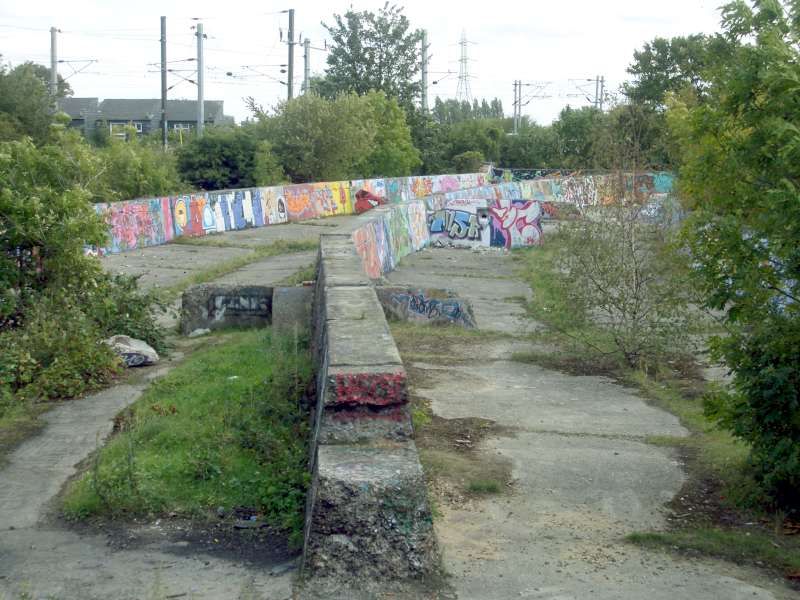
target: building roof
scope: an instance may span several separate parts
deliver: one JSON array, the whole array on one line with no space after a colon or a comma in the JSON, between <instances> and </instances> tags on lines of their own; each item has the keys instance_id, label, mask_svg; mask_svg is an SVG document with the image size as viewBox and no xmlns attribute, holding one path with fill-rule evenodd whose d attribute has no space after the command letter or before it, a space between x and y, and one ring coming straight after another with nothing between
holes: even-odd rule
<instances>
[{"instance_id":1,"label":"building roof","mask_svg":"<svg viewBox=\"0 0 800 600\"><path fill-rule=\"evenodd\" d=\"M160 118L161 103L159 99L105 99L100 104L101 118L108 120L151 120ZM197 100L167 100L167 117L169 121L196 121ZM223 101L204 100L204 112L206 121L217 121L223 119Z\"/></svg>"},{"instance_id":2,"label":"building roof","mask_svg":"<svg viewBox=\"0 0 800 600\"><path fill-rule=\"evenodd\" d=\"M91 114L96 114L98 110L99 99L95 97L77 98L67 97L57 99L57 104L59 109L67 114L74 119L79 119Z\"/></svg>"},{"instance_id":3,"label":"building roof","mask_svg":"<svg viewBox=\"0 0 800 600\"><path fill-rule=\"evenodd\" d=\"M79 119L91 114L95 115L97 119L102 119L110 121L145 121L160 120L161 99L107 99L100 101L96 98L68 98L58 99L58 108L74 119ZM179 121L192 122L196 120L197 100L167 100L167 117L169 121ZM205 120L217 123L233 121L232 117L224 116L223 101L205 100L204 105Z\"/></svg>"}]
</instances>

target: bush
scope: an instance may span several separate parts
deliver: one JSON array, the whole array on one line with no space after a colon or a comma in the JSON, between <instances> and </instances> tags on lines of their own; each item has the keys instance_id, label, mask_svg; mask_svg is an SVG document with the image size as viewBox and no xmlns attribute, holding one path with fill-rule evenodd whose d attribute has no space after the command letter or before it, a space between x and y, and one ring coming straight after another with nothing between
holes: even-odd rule
<instances>
[{"instance_id":1,"label":"bush","mask_svg":"<svg viewBox=\"0 0 800 600\"><path fill-rule=\"evenodd\" d=\"M724 356L734 373L732 391L719 390L706 399L706 414L728 429L737 437L751 444L749 460L761 489L759 497L749 499L776 508L786 508L797 511L800 505L800 383L800 325L796 321L785 320L779 323L766 321L745 333L732 333L729 337L716 339L713 349L718 358Z\"/></svg>"},{"instance_id":2,"label":"bush","mask_svg":"<svg viewBox=\"0 0 800 600\"><path fill-rule=\"evenodd\" d=\"M452 158L452 162L455 172L460 173L474 173L479 171L484 160L483 154L479 151L467 151L456 155Z\"/></svg>"},{"instance_id":3,"label":"bush","mask_svg":"<svg viewBox=\"0 0 800 600\"><path fill-rule=\"evenodd\" d=\"M537 298L536 316L554 329L570 336L601 353L618 355L630 367L644 369L657 365L663 358L688 353L693 317L688 309L690 293L684 285L680 262L670 250L668 242L669 232L660 226L643 222L639 205L621 203L615 206L599 207L582 219L560 224L557 237L547 241L553 252L552 268L547 275L550 294L542 302Z\"/></svg>"},{"instance_id":4,"label":"bush","mask_svg":"<svg viewBox=\"0 0 800 600\"><path fill-rule=\"evenodd\" d=\"M6 397L13 396L19 401L65 398L77 396L108 383L120 369L120 360L109 347L102 343L102 331L74 302L61 298L43 297L27 311L25 326L0 333L0 344L3 348L0 358L0 385Z\"/></svg>"},{"instance_id":5,"label":"bush","mask_svg":"<svg viewBox=\"0 0 800 600\"><path fill-rule=\"evenodd\" d=\"M152 308L159 305L153 294L138 292L135 278L105 274L97 259L83 255L84 243L103 244L108 229L89 202L92 193L87 184L102 173L102 161L73 133L65 132L53 142L38 148L29 140L0 143L0 320L0 405L2 411L31 399L69 398L106 384L119 369L119 361L102 340L112 334L126 334L143 339L159 350L164 351L164 337L155 324Z\"/></svg>"}]
</instances>

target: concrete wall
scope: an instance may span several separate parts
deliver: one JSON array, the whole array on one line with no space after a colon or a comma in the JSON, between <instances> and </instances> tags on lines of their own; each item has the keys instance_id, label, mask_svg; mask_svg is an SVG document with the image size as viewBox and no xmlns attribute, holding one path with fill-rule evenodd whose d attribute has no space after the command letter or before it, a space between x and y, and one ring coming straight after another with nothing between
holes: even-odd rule
<instances>
[{"instance_id":1,"label":"concrete wall","mask_svg":"<svg viewBox=\"0 0 800 600\"><path fill-rule=\"evenodd\" d=\"M363 232L360 243L376 250L368 254L371 262L383 264L382 273L393 267L392 261L433 241L457 245L512 247L541 243L540 220L554 214L556 205L569 204L579 209L610 203L619 195L619 190L635 191L641 201L655 214L673 188L673 176L668 173L646 173L639 175L572 175L490 184L483 173L344 181L241 189L97 204L96 209L109 223L109 245L96 250L101 254L122 252L127 250L166 243L179 236L195 236L337 215L359 214L381 207L404 205L410 207L384 220L385 231ZM392 256L383 247L383 238L390 242ZM402 229L410 229L409 235L402 233Z\"/></svg>"},{"instance_id":2,"label":"concrete wall","mask_svg":"<svg viewBox=\"0 0 800 600\"><path fill-rule=\"evenodd\" d=\"M486 181L484 174L439 175L302 184L195 193L167 197L139 199L121 202L95 204L97 212L104 215L109 225L109 242L107 247L96 249L101 254L122 252L127 250L166 243L179 236L201 236L214 233L338 215L354 214L357 192L373 192L384 202L400 202L433 194L483 185ZM373 206L366 201L360 204L362 212Z\"/></svg>"}]
</instances>

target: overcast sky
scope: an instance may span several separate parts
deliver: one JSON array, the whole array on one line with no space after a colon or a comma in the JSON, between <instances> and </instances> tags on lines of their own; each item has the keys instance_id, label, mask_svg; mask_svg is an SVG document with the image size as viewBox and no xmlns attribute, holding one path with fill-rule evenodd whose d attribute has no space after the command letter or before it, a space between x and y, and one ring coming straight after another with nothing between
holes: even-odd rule
<instances>
[{"instance_id":1,"label":"overcast sky","mask_svg":"<svg viewBox=\"0 0 800 600\"><path fill-rule=\"evenodd\" d=\"M376 10L383 2L335 0L324 2L289 0L281 3L195 0L189 10L186 3L167 0L94 0L77 2L0 0L0 55L14 66L26 60L49 64L49 27L59 27L58 46L59 58L66 61L97 60L93 63L72 62L59 64L59 73L68 79L77 97L122 98L160 98L159 15L167 15L168 58L171 70L186 70L169 75L170 97L196 99L196 87L180 78L194 79L194 62L175 62L196 56L196 40L192 28L201 18L207 35L205 99L225 101L225 112L240 121L249 115L242 99L249 95L268 107L287 95L279 65L286 62L287 49L278 36L282 27L285 39L288 16L279 11L294 7L296 32L311 39L312 45L323 49L326 36L320 21L332 22L332 15L352 8ZM626 78L633 51L652 38L718 31L720 0L530 0L523 2L440 2L408 0L400 3L414 28L426 28L429 35L431 82L429 97L455 98L458 82L461 30L471 42L468 46L470 85L473 98L501 98L507 115L512 111L514 79L543 84L525 87L523 112L541 123L550 123L564 105L588 105L585 95L594 96L594 76L604 75L612 92ZM311 50L311 73L321 73L325 64L324 50ZM302 45L295 48L295 88L298 92L302 78Z\"/></svg>"}]
</instances>

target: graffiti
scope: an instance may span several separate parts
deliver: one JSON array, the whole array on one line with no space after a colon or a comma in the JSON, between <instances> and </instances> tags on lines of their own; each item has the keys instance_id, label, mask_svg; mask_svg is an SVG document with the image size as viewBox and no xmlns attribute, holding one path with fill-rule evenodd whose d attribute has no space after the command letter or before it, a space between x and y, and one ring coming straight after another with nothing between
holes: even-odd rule
<instances>
[{"instance_id":1,"label":"graffiti","mask_svg":"<svg viewBox=\"0 0 800 600\"><path fill-rule=\"evenodd\" d=\"M113 253L166 243L179 236L197 236L336 215L359 213L379 205L403 207L401 217L383 214L377 223L357 234L365 256L374 256L369 273L380 275L383 269L410 251L418 250L428 244L432 235L458 245L499 245L510 247L525 240L540 239L540 227L528 213L533 208L523 208L526 202L535 201L541 205L539 211L551 216L559 204L568 203L578 208L614 202L621 190L636 197L644 205L663 203L663 194L669 194L673 187L673 176L668 173L644 173L635 175L548 176L489 184L490 178L484 173L437 175L276 186L95 204L95 209L108 223L109 241L106 247L86 250L100 254Z\"/></svg>"},{"instance_id":2,"label":"graffiti","mask_svg":"<svg viewBox=\"0 0 800 600\"><path fill-rule=\"evenodd\" d=\"M541 244L542 232L540 221L541 215L541 204L537 201L532 200L527 202L513 201L506 206L496 206L489 209L492 216L492 233L491 246L503 246L508 249Z\"/></svg>"},{"instance_id":3,"label":"graffiti","mask_svg":"<svg viewBox=\"0 0 800 600\"><path fill-rule=\"evenodd\" d=\"M406 308L409 318L420 320L445 321L460 324L469 328L475 328L474 319L469 311L463 308L463 301L456 299L447 299L427 298L423 292L417 293L401 293L392 295L392 301L396 306Z\"/></svg>"},{"instance_id":4,"label":"graffiti","mask_svg":"<svg viewBox=\"0 0 800 600\"><path fill-rule=\"evenodd\" d=\"M386 199L375 195L368 191L363 189L356 192L355 196L356 200L353 206L355 214L361 214L380 205L386 204Z\"/></svg>"},{"instance_id":5,"label":"graffiti","mask_svg":"<svg viewBox=\"0 0 800 600\"><path fill-rule=\"evenodd\" d=\"M487 209L483 208L472 212L461 210L445 209L432 213L429 227L431 235L441 234L446 236L451 240L465 240L473 242L487 241L486 232L488 232L489 218Z\"/></svg>"},{"instance_id":6,"label":"graffiti","mask_svg":"<svg viewBox=\"0 0 800 600\"><path fill-rule=\"evenodd\" d=\"M406 379L404 373L360 373L358 374L337 374L333 379L328 396L325 400L326 405L347 406L367 405L378 406L386 406L398 404L404 404L407 400Z\"/></svg>"}]
</instances>

